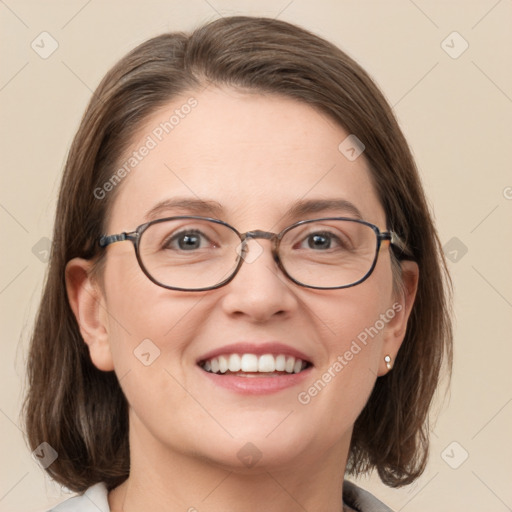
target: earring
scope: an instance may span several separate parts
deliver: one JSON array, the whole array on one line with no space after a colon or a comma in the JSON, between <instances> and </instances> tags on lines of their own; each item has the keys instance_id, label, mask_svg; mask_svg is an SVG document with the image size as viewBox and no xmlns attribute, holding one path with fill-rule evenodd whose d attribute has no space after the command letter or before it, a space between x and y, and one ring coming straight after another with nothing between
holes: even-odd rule
<instances>
[{"instance_id":1,"label":"earring","mask_svg":"<svg viewBox=\"0 0 512 512\"><path fill-rule=\"evenodd\" d=\"M386 364L387 369L390 370L392 369L391 357L388 355L387 354L384 358L384 360Z\"/></svg>"}]
</instances>

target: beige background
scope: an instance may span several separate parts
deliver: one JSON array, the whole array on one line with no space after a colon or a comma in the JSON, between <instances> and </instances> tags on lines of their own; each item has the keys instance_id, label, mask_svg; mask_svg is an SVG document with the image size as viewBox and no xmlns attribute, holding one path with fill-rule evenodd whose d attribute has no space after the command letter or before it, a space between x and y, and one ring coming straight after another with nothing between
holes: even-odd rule
<instances>
[{"instance_id":1,"label":"beige background","mask_svg":"<svg viewBox=\"0 0 512 512\"><path fill-rule=\"evenodd\" d=\"M0 397L0 511L44 510L67 495L46 478L24 444L19 414L29 333L45 273L45 237L50 237L57 191L65 156L91 92L111 65L135 45L163 31L189 29L220 16L235 14L266 15L297 23L340 45L373 75L392 105L416 156L443 242L447 245L455 288L456 337L454 379L433 429L431 459L426 473L416 484L399 490L387 489L375 477L362 484L398 511L503 511L512 509L511 435L512 427L511 331L512 181L511 165L512 101L512 2L508 0L451 1L395 0L389 2L305 0L252 1L212 0L172 1L39 1L0 0L1 34L0 104L2 109L0 215L2 242L0 301L2 328L0 371L2 382ZM45 60L30 47L42 31L48 31L60 46ZM466 41L470 47L458 56Z\"/></svg>"}]
</instances>

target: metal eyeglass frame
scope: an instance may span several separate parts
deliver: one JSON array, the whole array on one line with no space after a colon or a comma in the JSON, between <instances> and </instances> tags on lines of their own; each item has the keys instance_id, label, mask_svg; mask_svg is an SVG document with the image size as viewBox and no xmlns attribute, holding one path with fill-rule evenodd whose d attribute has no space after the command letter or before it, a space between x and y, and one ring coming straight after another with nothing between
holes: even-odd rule
<instances>
[{"instance_id":1,"label":"metal eyeglass frame","mask_svg":"<svg viewBox=\"0 0 512 512\"><path fill-rule=\"evenodd\" d=\"M219 288L229 283L236 275L242 266L244 259L243 254L245 250L247 241L251 239L264 239L272 241L272 253L274 260L285 276L297 285L308 288L327 290L348 288L359 284L367 279L372 273L377 263L379 252L383 241L388 241L397 251L397 258L402 255L411 256L404 242L392 231L381 232L377 226L363 220L344 217L324 217L299 221L287 227L278 234L260 230L249 231L245 233L240 233L232 226L221 220L207 217L186 215L187 216L176 216L153 220L139 226L133 231L101 236L98 241L100 248L105 248L114 243L128 240L133 243L137 260L142 271L152 282L161 287L178 291L195 292L206 291ZM242 244L237 264L231 275L216 285L207 287L190 289L166 285L156 280L145 267L140 257L139 244L143 233L152 225L172 220L180 219L187 219L204 220L225 226L230 229L239 237ZM375 232L377 243L372 266L364 276L356 282L346 285L331 287L323 287L307 285L290 276L282 264L279 255L279 245L284 235L290 230L298 226L310 223L331 220L339 220L359 223L369 227Z\"/></svg>"}]
</instances>

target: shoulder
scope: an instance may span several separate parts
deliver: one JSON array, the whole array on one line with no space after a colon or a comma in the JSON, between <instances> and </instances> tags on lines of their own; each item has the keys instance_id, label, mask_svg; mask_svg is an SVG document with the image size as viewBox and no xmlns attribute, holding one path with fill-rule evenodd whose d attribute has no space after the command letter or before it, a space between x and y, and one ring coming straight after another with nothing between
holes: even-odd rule
<instances>
[{"instance_id":1,"label":"shoulder","mask_svg":"<svg viewBox=\"0 0 512 512\"><path fill-rule=\"evenodd\" d=\"M369 492L362 489L351 482L346 480L343 485L343 501L356 512L394 512L389 508Z\"/></svg>"},{"instance_id":2,"label":"shoulder","mask_svg":"<svg viewBox=\"0 0 512 512\"><path fill-rule=\"evenodd\" d=\"M103 483L99 483L87 489L83 494L66 500L47 512L110 512L108 501L108 491L106 485Z\"/></svg>"}]
</instances>

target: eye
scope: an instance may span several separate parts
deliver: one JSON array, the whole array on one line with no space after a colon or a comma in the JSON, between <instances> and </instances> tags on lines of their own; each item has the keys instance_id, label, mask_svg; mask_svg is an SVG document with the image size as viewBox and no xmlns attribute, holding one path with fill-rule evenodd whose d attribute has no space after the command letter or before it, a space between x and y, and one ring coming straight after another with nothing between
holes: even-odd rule
<instances>
[{"instance_id":1,"label":"eye","mask_svg":"<svg viewBox=\"0 0 512 512\"><path fill-rule=\"evenodd\" d=\"M315 233L308 236L306 240L309 248L314 249L327 249L331 248L332 241L332 235L328 233Z\"/></svg>"},{"instance_id":2,"label":"eye","mask_svg":"<svg viewBox=\"0 0 512 512\"><path fill-rule=\"evenodd\" d=\"M200 231L195 229L193 230L183 230L177 233L170 235L164 242L162 246L163 249L175 249L185 251L192 251L214 245L206 235Z\"/></svg>"},{"instance_id":3,"label":"eye","mask_svg":"<svg viewBox=\"0 0 512 512\"><path fill-rule=\"evenodd\" d=\"M334 233L324 230L322 231L316 231L308 234L300 242L293 247L296 249L311 249L315 251L326 251L332 249L347 249L347 243Z\"/></svg>"}]
</instances>

